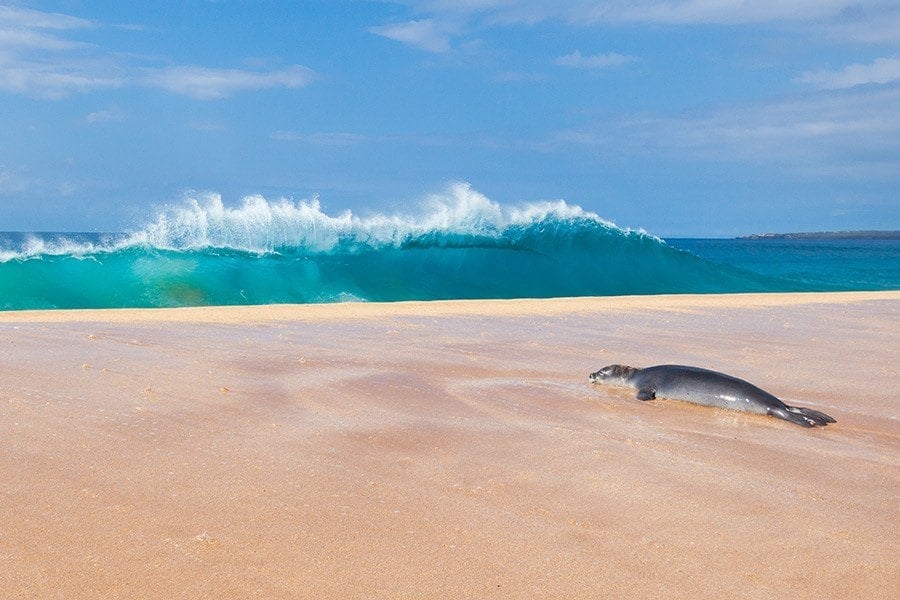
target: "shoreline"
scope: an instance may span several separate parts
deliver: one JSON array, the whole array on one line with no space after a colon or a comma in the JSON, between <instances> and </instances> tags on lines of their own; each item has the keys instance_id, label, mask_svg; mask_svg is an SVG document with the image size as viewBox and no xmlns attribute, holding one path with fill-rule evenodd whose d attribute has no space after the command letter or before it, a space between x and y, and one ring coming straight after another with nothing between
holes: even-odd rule
<instances>
[{"instance_id":1,"label":"shoreline","mask_svg":"<svg viewBox=\"0 0 900 600\"><path fill-rule=\"evenodd\" d=\"M69 322L74 321L124 323L153 322L234 322L337 319L374 318L389 316L508 314L531 315L550 315L561 311L586 312L598 310L634 310L651 309L680 310L717 307L724 304L734 307L767 307L791 305L863 302L873 300L900 300L900 291L848 291L844 292L784 292L713 294L673 294L544 298L435 300L429 301L315 303L305 304L228 305L151 308L62 309L0 311L0 324L12 322Z\"/></svg>"},{"instance_id":2,"label":"shoreline","mask_svg":"<svg viewBox=\"0 0 900 600\"><path fill-rule=\"evenodd\" d=\"M0 312L0 474L0 597L39 597L560 598L754 598L831 599L892 596L900 576L900 516L891 500L900 486L900 433L897 398L900 292L667 296L201 308ZM610 362L643 366L670 362L708 367L747 379L790 403L823 411L838 420L825 428L807 429L775 418L660 399L641 403L631 390L589 384L587 374Z\"/></svg>"}]
</instances>

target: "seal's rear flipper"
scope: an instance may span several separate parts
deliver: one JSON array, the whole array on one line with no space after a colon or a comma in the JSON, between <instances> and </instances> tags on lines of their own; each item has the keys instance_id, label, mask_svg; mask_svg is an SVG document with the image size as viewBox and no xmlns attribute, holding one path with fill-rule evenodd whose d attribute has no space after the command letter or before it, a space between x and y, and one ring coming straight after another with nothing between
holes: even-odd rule
<instances>
[{"instance_id":1,"label":"seal's rear flipper","mask_svg":"<svg viewBox=\"0 0 900 600\"><path fill-rule=\"evenodd\" d=\"M767 414L780 418L805 427L814 427L815 423L810 419L804 416L782 408L769 408Z\"/></svg>"},{"instance_id":2,"label":"seal's rear flipper","mask_svg":"<svg viewBox=\"0 0 900 600\"><path fill-rule=\"evenodd\" d=\"M805 427L824 426L837 421L825 414L815 410L798 407L793 407L785 406L785 408L771 408L767 411L769 415L777 417Z\"/></svg>"},{"instance_id":3,"label":"seal's rear flipper","mask_svg":"<svg viewBox=\"0 0 900 600\"><path fill-rule=\"evenodd\" d=\"M802 416L815 422L816 425L824 426L829 423L836 423L835 419L824 413L809 408L786 406L787 410L791 412Z\"/></svg>"}]
</instances>

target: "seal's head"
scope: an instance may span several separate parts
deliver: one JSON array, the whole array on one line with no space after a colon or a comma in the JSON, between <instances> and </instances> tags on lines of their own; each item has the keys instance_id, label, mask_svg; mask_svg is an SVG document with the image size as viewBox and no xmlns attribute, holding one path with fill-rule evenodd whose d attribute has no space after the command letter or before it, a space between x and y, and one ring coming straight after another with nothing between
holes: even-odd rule
<instances>
[{"instance_id":1,"label":"seal's head","mask_svg":"<svg viewBox=\"0 0 900 600\"><path fill-rule=\"evenodd\" d=\"M639 369L624 365L615 364L606 366L595 372L590 374L589 378L592 383L599 383L622 384L632 377Z\"/></svg>"}]
</instances>

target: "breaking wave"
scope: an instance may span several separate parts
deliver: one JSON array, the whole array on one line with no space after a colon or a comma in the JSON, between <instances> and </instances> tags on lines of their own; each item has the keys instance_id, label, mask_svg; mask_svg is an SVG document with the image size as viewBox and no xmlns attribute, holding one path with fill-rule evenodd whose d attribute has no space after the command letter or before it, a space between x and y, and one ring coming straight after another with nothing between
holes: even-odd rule
<instances>
[{"instance_id":1,"label":"breaking wave","mask_svg":"<svg viewBox=\"0 0 900 600\"><path fill-rule=\"evenodd\" d=\"M318 201L268 200L260 196L246 197L238 207L227 207L217 194L200 195L159 213L151 222L130 233L107 236L50 236L34 234L0 245L0 309L59 308L156 307L207 305L495 298L796 290L796 285L711 262L672 247L646 232L619 228L595 214L560 200L507 207L492 201L465 184L455 184L444 193L428 196L417 210L406 213L361 216L348 211L334 216L324 213Z\"/></svg>"}]
</instances>

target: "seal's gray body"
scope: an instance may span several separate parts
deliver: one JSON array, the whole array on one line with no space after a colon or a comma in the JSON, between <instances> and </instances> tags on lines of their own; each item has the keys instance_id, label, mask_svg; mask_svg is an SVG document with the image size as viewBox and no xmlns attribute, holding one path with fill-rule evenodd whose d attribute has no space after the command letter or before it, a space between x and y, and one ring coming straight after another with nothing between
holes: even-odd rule
<instances>
[{"instance_id":1,"label":"seal's gray body","mask_svg":"<svg viewBox=\"0 0 900 600\"><path fill-rule=\"evenodd\" d=\"M666 398L681 400L703 405L774 416L806 427L823 426L836 420L821 412L805 408L788 406L775 396L744 380L720 372L694 367L678 365L661 365L641 369L620 365L610 365L590 375L590 380L595 383L607 383L627 385L637 389L637 398L641 400L651 400L658 396Z\"/></svg>"}]
</instances>

